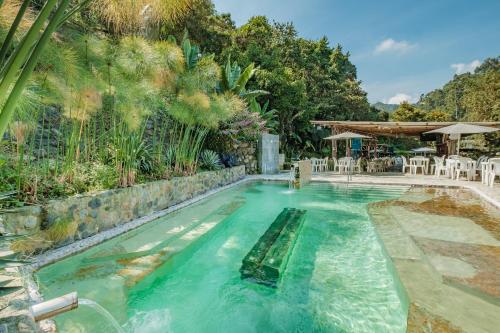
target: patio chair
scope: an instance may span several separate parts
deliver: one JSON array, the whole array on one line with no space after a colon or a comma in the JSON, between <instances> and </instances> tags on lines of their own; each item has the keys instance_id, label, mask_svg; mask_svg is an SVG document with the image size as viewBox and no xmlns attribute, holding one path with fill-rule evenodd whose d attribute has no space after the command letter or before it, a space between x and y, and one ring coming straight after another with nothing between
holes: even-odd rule
<instances>
[{"instance_id":1,"label":"patio chair","mask_svg":"<svg viewBox=\"0 0 500 333\"><path fill-rule=\"evenodd\" d=\"M452 178L450 179L454 179L456 166L457 166L457 159L453 159L447 158L445 161L445 169L446 167L445 174L446 176Z\"/></svg>"},{"instance_id":2,"label":"patio chair","mask_svg":"<svg viewBox=\"0 0 500 333\"><path fill-rule=\"evenodd\" d=\"M331 166L331 170L334 172L338 171L338 162L336 158L332 157L329 161L329 165Z\"/></svg>"},{"instance_id":3,"label":"patio chair","mask_svg":"<svg viewBox=\"0 0 500 333\"><path fill-rule=\"evenodd\" d=\"M483 155L479 157L476 162L476 167L475 171L474 171L477 176L477 174L481 175L482 180L483 180L482 169L482 162L484 162L488 160L488 157L485 155Z\"/></svg>"},{"instance_id":4,"label":"patio chair","mask_svg":"<svg viewBox=\"0 0 500 333\"><path fill-rule=\"evenodd\" d=\"M328 162L329 158L327 157L325 157L325 158L321 160L321 171L324 172L328 171Z\"/></svg>"},{"instance_id":5,"label":"patio chair","mask_svg":"<svg viewBox=\"0 0 500 333\"><path fill-rule=\"evenodd\" d=\"M368 161L367 164L367 172L370 173L375 173L376 171L376 162L374 161Z\"/></svg>"},{"instance_id":6,"label":"patio chair","mask_svg":"<svg viewBox=\"0 0 500 333\"><path fill-rule=\"evenodd\" d=\"M426 165L427 167L426 160L424 159L419 159L421 158L412 160L413 163L410 166L410 173L416 175L419 168L420 168L423 175L426 174Z\"/></svg>"},{"instance_id":7,"label":"patio chair","mask_svg":"<svg viewBox=\"0 0 500 333\"><path fill-rule=\"evenodd\" d=\"M456 170L455 169L456 175L456 179L458 180L460 179L460 175L464 173L465 174L468 181L475 178L475 176L476 162L473 160L469 158L465 158L461 157L463 158L458 159L458 164Z\"/></svg>"},{"instance_id":8,"label":"patio chair","mask_svg":"<svg viewBox=\"0 0 500 333\"><path fill-rule=\"evenodd\" d=\"M320 160L316 158L311 158L312 170L313 173L319 172L320 164Z\"/></svg>"},{"instance_id":9,"label":"patio chair","mask_svg":"<svg viewBox=\"0 0 500 333\"><path fill-rule=\"evenodd\" d=\"M407 167L411 173L411 167L409 163L408 165L408 162L405 156L400 156L402 160L402 171L404 174Z\"/></svg>"},{"instance_id":10,"label":"patio chair","mask_svg":"<svg viewBox=\"0 0 500 333\"><path fill-rule=\"evenodd\" d=\"M345 157L338 160L339 172L340 173L348 173L352 167L352 157Z\"/></svg>"},{"instance_id":11,"label":"patio chair","mask_svg":"<svg viewBox=\"0 0 500 333\"><path fill-rule=\"evenodd\" d=\"M491 158L488 162L489 167L488 174L488 182L490 187L494 187L495 179L497 176L500 177L500 158Z\"/></svg>"},{"instance_id":12,"label":"patio chair","mask_svg":"<svg viewBox=\"0 0 500 333\"><path fill-rule=\"evenodd\" d=\"M432 172L430 173L434 173L437 177L441 176L442 173L446 174L446 168L444 164L444 156L442 157L434 156L433 158L435 163L431 167L434 169L430 171Z\"/></svg>"},{"instance_id":13,"label":"patio chair","mask_svg":"<svg viewBox=\"0 0 500 333\"><path fill-rule=\"evenodd\" d=\"M482 185L483 184L489 185L489 157L484 156L486 157L480 160L482 161L479 161L478 159L477 167L480 171Z\"/></svg>"},{"instance_id":14,"label":"patio chair","mask_svg":"<svg viewBox=\"0 0 500 333\"><path fill-rule=\"evenodd\" d=\"M379 172L384 172L386 169L384 160L377 160L376 163L376 171Z\"/></svg>"},{"instance_id":15,"label":"patio chair","mask_svg":"<svg viewBox=\"0 0 500 333\"><path fill-rule=\"evenodd\" d=\"M355 172L361 173L362 169L361 164L361 158L359 158L352 166L352 171Z\"/></svg>"}]
</instances>

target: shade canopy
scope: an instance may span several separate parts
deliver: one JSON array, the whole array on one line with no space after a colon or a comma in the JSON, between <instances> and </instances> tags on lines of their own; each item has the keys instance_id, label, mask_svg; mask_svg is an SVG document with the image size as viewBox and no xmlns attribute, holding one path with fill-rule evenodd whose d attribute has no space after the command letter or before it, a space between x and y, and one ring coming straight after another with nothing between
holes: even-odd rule
<instances>
[{"instance_id":1,"label":"shade canopy","mask_svg":"<svg viewBox=\"0 0 500 333\"><path fill-rule=\"evenodd\" d=\"M340 140L359 139L370 139L371 137L364 135L356 133L350 132L344 132L342 133L324 138L326 140Z\"/></svg>"},{"instance_id":2,"label":"shade canopy","mask_svg":"<svg viewBox=\"0 0 500 333\"><path fill-rule=\"evenodd\" d=\"M453 134L474 134L494 132L500 130L497 128L477 125L462 123L452 125L432 130L423 134L437 133L446 134L452 135Z\"/></svg>"},{"instance_id":3,"label":"shade canopy","mask_svg":"<svg viewBox=\"0 0 500 333\"><path fill-rule=\"evenodd\" d=\"M361 121L337 121L315 120L310 123L323 127L335 129L337 133L344 131L350 131L373 136L396 137L408 136L413 137L420 137L422 133L452 125L457 122L383 122ZM493 127L500 127L500 122L468 122L471 124Z\"/></svg>"}]
</instances>

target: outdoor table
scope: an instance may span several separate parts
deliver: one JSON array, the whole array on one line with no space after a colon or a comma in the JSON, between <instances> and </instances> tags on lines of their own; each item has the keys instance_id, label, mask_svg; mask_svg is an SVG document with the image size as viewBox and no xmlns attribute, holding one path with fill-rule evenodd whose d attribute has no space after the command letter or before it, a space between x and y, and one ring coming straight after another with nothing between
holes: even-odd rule
<instances>
[{"instance_id":1,"label":"outdoor table","mask_svg":"<svg viewBox=\"0 0 500 333\"><path fill-rule=\"evenodd\" d=\"M414 158L410 158L410 172L412 172L412 170L415 170L415 175L416 173L417 166L420 166L423 161L424 165L423 174L427 174L428 172L430 160L429 158L421 157L412 157Z\"/></svg>"}]
</instances>

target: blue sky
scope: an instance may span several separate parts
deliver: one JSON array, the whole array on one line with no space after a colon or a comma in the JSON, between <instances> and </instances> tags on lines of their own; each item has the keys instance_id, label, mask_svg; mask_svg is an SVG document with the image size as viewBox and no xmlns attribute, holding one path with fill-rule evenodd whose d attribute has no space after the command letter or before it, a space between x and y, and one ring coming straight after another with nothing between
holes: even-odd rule
<instances>
[{"instance_id":1,"label":"blue sky","mask_svg":"<svg viewBox=\"0 0 500 333\"><path fill-rule=\"evenodd\" d=\"M307 38L316 39L327 36L332 44L340 44L352 54L351 59L358 69L358 76L362 81L370 101L397 102L407 99L413 102L417 100L421 93L425 93L441 86L452 78L454 74L471 70L486 58L500 55L500 0L411 0L394 0L390 1L360 0L343 1L333 0L252 0L248 1L226 0L213 0L219 12L229 12L238 26L242 25L251 17L257 15L266 15L272 20L283 22L293 22L300 35Z\"/></svg>"}]
</instances>

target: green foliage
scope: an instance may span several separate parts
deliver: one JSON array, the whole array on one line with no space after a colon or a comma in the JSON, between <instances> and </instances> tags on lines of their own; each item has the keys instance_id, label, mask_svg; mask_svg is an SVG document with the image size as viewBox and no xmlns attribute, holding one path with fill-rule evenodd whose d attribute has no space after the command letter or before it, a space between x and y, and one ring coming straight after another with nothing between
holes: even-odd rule
<instances>
[{"instance_id":1,"label":"green foliage","mask_svg":"<svg viewBox=\"0 0 500 333\"><path fill-rule=\"evenodd\" d=\"M279 134L283 150L290 155L306 146L317 148L321 143L321 138L316 138L310 120L318 119L335 120L362 120L371 115L365 92L360 87L360 83L356 77L356 69L349 59L349 54L344 52L340 46L331 48L326 38L315 41L300 38L292 24L270 24L267 18L261 16L253 18L232 33L232 45L223 51L226 61L225 72L229 72L229 58L244 66L255 64L256 68L253 78L247 82L247 91L260 90L269 91L269 107L275 110L277 125L275 132Z\"/></svg>"},{"instance_id":2,"label":"green foliage","mask_svg":"<svg viewBox=\"0 0 500 333\"><path fill-rule=\"evenodd\" d=\"M222 67L222 72L220 86L220 90L223 92L231 92L237 95L241 96L245 98L249 101L255 98L260 96L270 94L266 91L262 90L255 90L247 91L246 87L248 83L252 78L255 74L257 70L254 63L249 64L242 72L240 66L236 63L231 63L230 56L227 61L225 66Z\"/></svg>"},{"instance_id":3,"label":"green foliage","mask_svg":"<svg viewBox=\"0 0 500 333\"><path fill-rule=\"evenodd\" d=\"M201 167L207 170L218 170L222 168L222 164L218 155L216 152L209 150L204 150L200 155L200 159Z\"/></svg>"},{"instance_id":4,"label":"green foliage","mask_svg":"<svg viewBox=\"0 0 500 333\"><path fill-rule=\"evenodd\" d=\"M497 85L500 80L500 57L493 58L488 58L476 69L474 73L467 73L455 75L453 79L441 88L430 92L422 96L417 104L419 108L429 111L437 110L447 114L449 119L464 121L500 121L500 102L499 104L500 92Z\"/></svg>"},{"instance_id":5,"label":"green foliage","mask_svg":"<svg viewBox=\"0 0 500 333\"><path fill-rule=\"evenodd\" d=\"M414 105L412 105L407 102L404 102L390 115L394 121L398 121L421 122L425 121L434 122L441 122L450 121L450 115L444 111L440 109L435 109L431 111L426 111Z\"/></svg>"},{"instance_id":6,"label":"green foliage","mask_svg":"<svg viewBox=\"0 0 500 333\"><path fill-rule=\"evenodd\" d=\"M0 64L2 68L0 72L0 105L3 104L0 113L0 138L2 138L16 108L17 103L33 72L43 51L50 39L53 32L59 27L63 20L69 18L64 15L69 4L70 0L63 0L59 2L55 0L48 0L27 32L20 43L11 54L7 60ZM10 38L16 33L8 34L4 43L11 44ZM16 19L13 24L14 30L17 30ZM22 11L23 7L19 10Z\"/></svg>"},{"instance_id":7,"label":"green foliage","mask_svg":"<svg viewBox=\"0 0 500 333\"><path fill-rule=\"evenodd\" d=\"M201 151L203 144L208 132L206 128L198 126L188 125L177 125L172 134L172 140L170 143L171 152L169 157L172 161L173 172L178 175L192 175L196 171L198 164L199 152Z\"/></svg>"},{"instance_id":8,"label":"green foliage","mask_svg":"<svg viewBox=\"0 0 500 333\"><path fill-rule=\"evenodd\" d=\"M414 106L407 102L402 102L396 111L392 115L392 119L396 121L403 121L418 122L426 120L426 112Z\"/></svg>"},{"instance_id":9,"label":"green foliage","mask_svg":"<svg viewBox=\"0 0 500 333\"><path fill-rule=\"evenodd\" d=\"M192 45L189 39L188 39L186 35L182 42L182 47L181 45L184 55L185 61L187 69L190 70L194 68L200 58L200 50L198 46L194 45Z\"/></svg>"},{"instance_id":10,"label":"green foliage","mask_svg":"<svg viewBox=\"0 0 500 333\"><path fill-rule=\"evenodd\" d=\"M250 102L250 110L253 112L258 113L261 117L266 123L266 127L273 132L277 132L279 124L277 118L277 110L273 109L268 111L269 105L269 101L267 101L261 106L254 97Z\"/></svg>"},{"instance_id":11,"label":"green foliage","mask_svg":"<svg viewBox=\"0 0 500 333\"><path fill-rule=\"evenodd\" d=\"M143 169L147 168L146 163L149 163L147 148L143 139L143 135L144 131L142 129L136 130L130 130L125 124L121 124L114 129L110 149L110 153L118 173L118 184L123 187L134 185L138 171L142 167Z\"/></svg>"}]
</instances>

